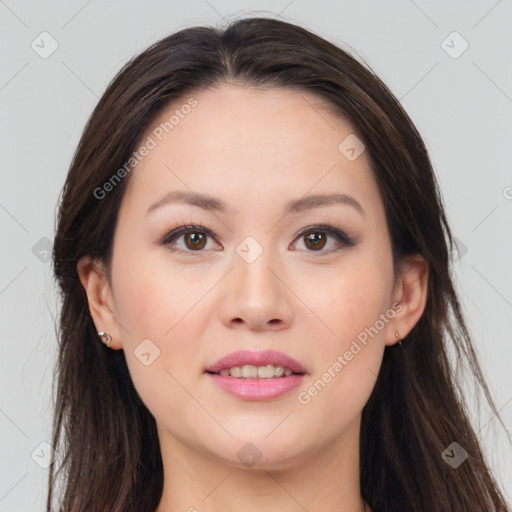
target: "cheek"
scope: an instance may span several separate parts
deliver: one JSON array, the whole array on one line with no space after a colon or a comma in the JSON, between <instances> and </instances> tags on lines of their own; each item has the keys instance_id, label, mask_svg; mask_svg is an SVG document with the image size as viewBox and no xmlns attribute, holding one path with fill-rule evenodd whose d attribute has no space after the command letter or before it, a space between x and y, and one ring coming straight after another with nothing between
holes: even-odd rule
<instances>
[{"instance_id":1,"label":"cheek","mask_svg":"<svg viewBox=\"0 0 512 512\"><path fill-rule=\"evenodd\" d=\"M190 396L183 390L190 387L189 382L194 373L199 371L199 365L193 366L197 360L198 347L195 340L200 338L195 334L200 308L192 307L201 295L198 285L192 281L188 286L184 286L183 278L163 272L162 269L149 265L136 269L134 262L125 260L118 271L115 284L117 292L116 311L120 325L125 326L121 330L124 352L131 379L138 394L151 413L162 422L185 414L190 406Z\"/></svg>"},{"instance_id":2,"label":"cheek","mask_svg":"<svg viewBox=\"0 0 512 512\"><path fill-rule=\"evenodd\" d=\"M184 382L199 369L199 363L197 358L200 333L204 328L204 321L209 316L204 310L207 301L201 300L212 286L214 282L213 278L198 279L197 274L181 272L161 258L157 261L152 260L150 254L140 255L134 252L117 264L113 285L116 292L116 315L119 323L122 327L120 331L126 358L134 383L140 384L141 389L154 384L156 378L161 383L168 380L171 386L174 382L170 374L174 375L180 382ZM150 361L154 357L154 363L147 367L137 358L140 354L143 346L148 348ZM149 372L149 366L153 371Z\"/></svg>"},{"instance_id":3,"label":"cheek","mask_svg":"<svg viewBox=\"0 0 512 512\"><path fill-rule=\"evenodd\" d=\"M116 294L116 311L119 321L125 323L126 329L130 334L127 338L132 344L142 337L154 338L166 342L173 339L173 335L182 325L187 323L187 312L193 310L204 293L208 290L208 286L196 275L181 271L167 261L164 257L155 258L149 251L145 253L141 251L132 253L121 261L117 261L115 280L113 284Z\"/></svg>"},{"instance_id":4,"label":"cheek","mask_svg":"<svg viewBox=\"0 0 512 512\"><path fill-rule=\"evenodd\" d=\"M367 401L375 385L385 347L384 338L388 324L379 319L387 312L391 281L378 266L352 267L345 272L339 272L337 276L325 281L322 293L310 298L316 301L316 307L312 310L321 312L321 319L330 329L324 328L325 335L315 336L315 362L314 373L305 386L300 389L297 399L304 414L309 418L329 418L322 426L325 436L334 436L359 414Z\"/></svg>"},{"instance_id":5,"label":"cheek","mask_svg":"<svg viewBox=\"0 0 512 512\"><path fill-rule=\"evenodd\" d=\"M333 271L328 277L321 280L322 286L303 301L314 304L311 308L321 318L323 335L315 335L315 362L314 375L306 387L300 403L307 405L312 414L316 408L320 418L323 414L330 415L329 406L339 406L344 412L343 419L358 413L366 402L375 384L381 363L385 345L384 341L391 315L386 316L393 287L393 280L391 258L387 259L382 255L378 259L370 250L368 253L359 253L344 266ZM307 283L303 282L303 291L307 290Z\"/></svg>"},{"instance_id":6,"label":"cheek","mask_svg":"<svg viewBox=\"0 0 512 512\"><path fill-rule=\"evenodd\" d=\"M128 273L128 268L122 271L118 276L117 289L119 298L116 302L116 312L118 320L129 331L123 333L123 342L134 343L140 342L140 338L159 338L169 329L175 305L172 301L172 293L156 280L150 273L142 272L135 274Z\"/></svg>"},{"instance_id":7,"label":"cheek","mask_svg":"<svg viewBox=\"0 0 512 512\"><path fill-rule=\"evenodd\" d=\"M391 267L383 263L379 264L371 261L366 264L361 260L357 264L349 265L333 270L318 281L323 284L317 288L311 287L311 283L303 281L302 285L304 300L318 316L324 326L324 336L319 336L317 340L322 348L322 352L332 355L333 350L338 351L343 349L361 333L373 326L386 311L389 306L393 281L391 273ZM379 322L379 331L385 331Z\"/></svg>"}]
</instances>

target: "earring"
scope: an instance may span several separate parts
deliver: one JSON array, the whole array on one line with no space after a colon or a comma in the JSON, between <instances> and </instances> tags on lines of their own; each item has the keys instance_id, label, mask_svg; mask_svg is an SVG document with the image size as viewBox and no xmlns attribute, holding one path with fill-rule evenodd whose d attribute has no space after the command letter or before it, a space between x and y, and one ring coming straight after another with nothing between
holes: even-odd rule
<instances>
[{"instance_id":1,"label":"earring","mask_svg":"<svg viewBox=\"0 0 512 512\"><path fill-rule=\"evenodd\" d=\"M402 345L402 341L398 338L400 338L400 335L398 331L395 331L395 337L400 340L398 342L401 347Z\"/></svg>"},{"instance_id":2,"label":"earring","mask_svg":"<svg viewBox=\"0 0 512 512\"><path fill-rule=\"evenodd\" d=\"M98 335L103 343L108 347L110 348L111 341L112 339L110 335L106 332L102 331L103 332L98 332Z\"/></svg>"}]
</instances>

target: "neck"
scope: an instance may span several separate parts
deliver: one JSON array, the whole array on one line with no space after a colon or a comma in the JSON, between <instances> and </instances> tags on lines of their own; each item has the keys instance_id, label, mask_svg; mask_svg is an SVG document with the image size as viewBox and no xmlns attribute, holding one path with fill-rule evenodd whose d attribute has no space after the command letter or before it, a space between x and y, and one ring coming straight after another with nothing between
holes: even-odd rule
<instances>
[{"instance_id":1,"label":"neck","mask_svg":"<svg viewBox=\"0 0 512 512\"><path fill-rule=\"evenodd\" d=\"M164 470L164 488L162 497L156 512L169 512L179 510L191 512L215 511L274 512L285 510L289 512L318 512L328 510L339 512L372 512L360 496L359 475L359 419L348 427L340 436L327 446L311 448L311 453L296 456L293 463L268 462L265 467L242 468L234 461L222 461L206 452L201 452L179 441L167 432L159 430L159 434Z\"/></svg>"}]
</instances>

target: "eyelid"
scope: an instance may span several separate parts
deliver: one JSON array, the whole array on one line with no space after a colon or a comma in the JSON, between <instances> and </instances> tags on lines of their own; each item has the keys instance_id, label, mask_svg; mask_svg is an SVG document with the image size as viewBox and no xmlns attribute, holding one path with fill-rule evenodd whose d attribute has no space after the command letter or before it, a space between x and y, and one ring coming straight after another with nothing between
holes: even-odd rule
<instances>
[{"instance_id":1,"label":"eyelid","mask_svg":"<svg viewBox=\"0 0 512 512\"><path fill-rule=\"evenodd\" d=\"M164 236L162 242L169 238L173 238L180 235L184 233L190 232L194 230L202 232L214 238L216 237L212 230L204 226L199 222L197 223L188 223L180 225L168 232Z\"/></svg>"},{"instance_id":2,"label":"eyelid","mask_svg":"<svg viewBox=\"0 0 512 512\"><path fill-rule=\"evenodd\" d=\"M214 232L208 228L204 226L200 223L191 223L183 224L168 232L164 235L160 242L163 245L167 245L181 236L181 235L196 231L204 234L213 239L218 240ZM199 253L206 251L186 251L179 249L171 249L176 252L195 253L193 252Z\"/></svg>"}]
</instances>

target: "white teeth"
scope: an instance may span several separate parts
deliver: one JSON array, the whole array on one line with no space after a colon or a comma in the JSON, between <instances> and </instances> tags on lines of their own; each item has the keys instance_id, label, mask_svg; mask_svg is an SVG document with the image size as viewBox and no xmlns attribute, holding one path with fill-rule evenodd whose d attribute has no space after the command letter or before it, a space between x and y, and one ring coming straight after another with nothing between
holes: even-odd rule
<instances>
[{"instance_id":1,"label":"white teeth","mask_svg":"<svg viewBox=\"0 0 512 512\"><path fill-rule=\"evenodd\" d=\"M219 374L223 376L229 376L237 378L253 378L270 379L276 377L289 376L293 374L293 371L289 368L285 368L281 366L268 365L260 366L249 365L237 366L221 370Z\"/></svg>"},{"instance_id":2,"label":"white teeth","mask_svg":"<svg viewBox=\"0 0 512 512\"><path fill-rule=\"evenodd\" d=\"M241 378L243 376L242 371L242 367L240 366L236 366L238 367L234 367L230 368L230 375L233 377Z\"/></svg>"},{"instance_id":3,"label":"white teeth","mask_svg":"<svg viewBox=\"0 0 512 512\"><path fill-rule=\"evenodd\" d=\"M274 365L268 364L270 365L263 366L259 366L257 369L257 376L260 378L273 378L275 373L275 369Z\"/></svg>"},{"instance_id":4,"label":"white teeth","mask_svg":"<svg viewBox=\"0 0 512 512\"><path fill-rule=\"evenodd\" d=\"M258 375L258 367L251 365L244 365L242 368L242 374L243 378L256 378Z\"/></svg>"}]
</instances>

